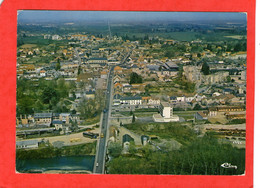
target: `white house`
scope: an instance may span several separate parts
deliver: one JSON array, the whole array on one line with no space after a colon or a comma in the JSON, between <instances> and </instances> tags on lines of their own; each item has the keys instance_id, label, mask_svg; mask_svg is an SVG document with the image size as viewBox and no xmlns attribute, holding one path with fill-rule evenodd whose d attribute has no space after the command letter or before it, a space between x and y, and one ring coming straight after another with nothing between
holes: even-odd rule
<instances>
[{"instance_id":1,"label":"white house","mask_svg":"<svg viewBox=\"0 0 260 188\"><path fill-rule=\"evenodd\" d=\"M122 97L120 100L121 104L138 105L141 105L142 103L142 98L139 96L131 96L129 97Z\"/></svg>"}]
</instances>

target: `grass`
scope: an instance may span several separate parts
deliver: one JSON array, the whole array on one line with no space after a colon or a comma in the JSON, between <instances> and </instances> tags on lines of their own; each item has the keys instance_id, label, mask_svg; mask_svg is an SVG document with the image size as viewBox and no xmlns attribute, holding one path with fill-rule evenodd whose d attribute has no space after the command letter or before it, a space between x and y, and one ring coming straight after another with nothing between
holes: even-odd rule
<instances>
[{"instance_id":1,"label":"grass","mask_svg":"<svg viewBox=\"0 0 260 188\"><path fill-rule=\"evenodd\" d=\"M135 123L124 125L126 128L132 130L132 131L142 135L142 134L149 135L155 135L161 137L159 138L168 139L174 139L184 145L185 145L193 141L197 136L193 130L188 126L187 127L187 122L185 122L185 125L181 123L171 122L169 123Z\"/></svg>"},{"instance_id":2,"label":"grass","mask_svg":"<svg viewBox=\"0 0 260 188\"><path fill-rule=\"evenodd\" d=\"M38 46L35 44L25 44L20 47L22 48L33 48Z\"/></svg>"},{"instance_id":3,"label":"grass","mask_svg":"<svg viewBox=\"0 0 260 188\"><path fill-rule=\"evenodd\" d=\"M90 118L84 121L83 125L91 125L97 123L101 122L100 121L100 115L95 116L97 117L91 118Z\"/></svg>"}]
</instances>

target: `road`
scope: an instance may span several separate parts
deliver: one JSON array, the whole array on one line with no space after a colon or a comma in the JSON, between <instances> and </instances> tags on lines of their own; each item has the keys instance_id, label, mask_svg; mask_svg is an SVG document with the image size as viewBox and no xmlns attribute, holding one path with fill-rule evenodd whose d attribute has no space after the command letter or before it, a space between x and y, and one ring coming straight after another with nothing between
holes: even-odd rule
<instances>
[{"instance_id":1,"label":"road","mask_svg":"<svg viewBox=\"0 0 260 188\"><path fill-rule=\"evenodd\" d=\"M93 173L100 174L104 174L105 166L105 160L107 149L107 143L109 131L109 119L111 115L112 106L113 98L113 83L114 67L116 66L112 66L109 73L107 84L106 98L105 107L102 118L101 123L101 135L104 135L102 139L100 135L100 139L98 143L96 156L95 158L95 162L94 166ZM134 48L130 50L123 59L120 65L124 64L131 54Z\"/></svg>"},{"instance_id":2,"label":"road","mask_svg":"<svg viewBox=\"0 0 260 188\"><path fill-rule=\"evenodd\" d=\"M112 67L109 74L108 78L107 91L106 96L106 100L105 109L103 113L103 117L101 125L101 134L105 135L104 136L103 138L100 137L98 148L95 161L94 168L93 172L96 173L100 174L104 173L105 162L106 148L108 136L109 123L109 119L111 112L111 107L113 96L112 91L113 93L113 72L114 67Z\"/></svg>"}]
</instances>

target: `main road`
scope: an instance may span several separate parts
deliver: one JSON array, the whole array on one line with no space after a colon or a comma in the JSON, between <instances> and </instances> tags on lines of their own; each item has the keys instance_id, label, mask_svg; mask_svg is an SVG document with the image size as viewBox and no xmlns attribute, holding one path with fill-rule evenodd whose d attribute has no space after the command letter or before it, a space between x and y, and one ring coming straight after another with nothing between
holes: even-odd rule
<instances>
[{"instance_id":1,"label":"main road","mask_svg":"<svg viewBox=\"0 0 260 188\"><path fill-rule=\"evenodd\" d=\"M101 122L101 134L99 134L104 136L100 136L99 144L97 148L98 148L95 161L93 173L103 174L104 173L105 163L105 159L107 148L106 150L106 145L108 137L109 127L109 118L111 113L111 109L113 94L113 83L114 65L110 70L108 77L107 87L106 96L105 108L103 112L103 116Z\"/></svg>"},{"instance_id":2,"label":"main road","mask_svg":"<svg viewBox=\"0 0 260 188\"><path fill-rule=\"evenodd\" d=\"M113 98L113 83L114 67L116 66L112 66L109 73L108 77L106 94L105 107L105 108L103 112L101 123L101 131L100 138L98 143L97 148L95 159L94 170L93 168L93 173L100 174L104 174L105 166L105 160L107 149L107 143L109 131L109 119L111 115L111 109ZM128 58L131 54L134 48L130 50L123 59L120 65L124 64Z\"/></svg>"}]
</instances>

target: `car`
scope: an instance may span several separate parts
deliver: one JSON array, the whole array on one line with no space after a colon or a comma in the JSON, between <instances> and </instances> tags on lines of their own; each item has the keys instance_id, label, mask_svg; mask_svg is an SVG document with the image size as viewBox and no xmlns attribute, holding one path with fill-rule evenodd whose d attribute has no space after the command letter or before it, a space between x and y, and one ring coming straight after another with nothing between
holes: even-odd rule
<instances>
[{"instance_id":1,"label":"car","mask_svg":"<svg viewBox=\"0 0 260 188\"><path fill-rule=\"evenodd\" d=\"M104 138L104 134L102 132L100 135L101 138Z\"/></svg>"},{"instance_id":2,"label":"car","mask_svg":"<svg viewBox=\"0 0 260 188\"><path fill-rule=\"evenodd\" d=\"M100 164L96 163L96 167L100 166L98 165Z\"/></svg>"}]
</instances>

